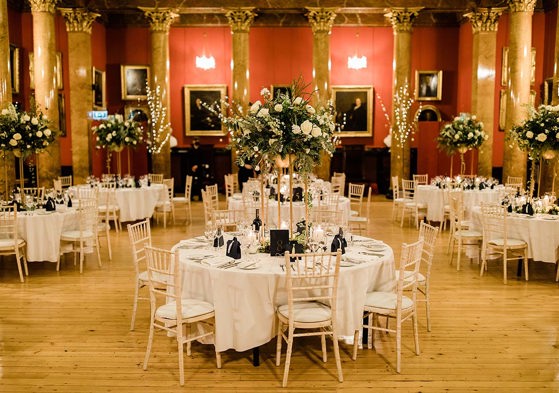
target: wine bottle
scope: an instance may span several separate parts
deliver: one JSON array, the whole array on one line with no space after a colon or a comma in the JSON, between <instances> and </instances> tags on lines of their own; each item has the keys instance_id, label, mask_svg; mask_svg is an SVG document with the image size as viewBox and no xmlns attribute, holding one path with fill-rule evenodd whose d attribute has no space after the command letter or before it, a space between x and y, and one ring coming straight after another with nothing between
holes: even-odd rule
<instances>
[{"instance_id":1,"label":"wine bottle","mask_svg":"<svg viewBox=\"0 0 559 393\"><path fill-rule=\"evenodd\" d=\"M262 226L262 221L259 216L259 209L256 209L256 216L253 221L252 226L253 224L253 230L255 231L259 231L261 226Z\"/></svg>"}]
</instances>

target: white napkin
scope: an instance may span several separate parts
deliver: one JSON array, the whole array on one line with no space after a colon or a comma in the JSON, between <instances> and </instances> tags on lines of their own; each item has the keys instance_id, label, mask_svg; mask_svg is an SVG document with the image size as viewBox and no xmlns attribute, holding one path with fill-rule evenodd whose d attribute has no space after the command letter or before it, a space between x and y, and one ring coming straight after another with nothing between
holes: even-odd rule
<instances>
[{"instance_id":1,"label":"white napkin","mask_svg":"<svg viewBox=\"0 0 559 393\"><path fill-rule=\"evenodd\" d=\"M202 261L203 263L213 267L217 267L230 263L234 261L234 259L226 256L216 256L209 258L205 259Z\"/></svg>"},{"instance_id":2,"label":"white napkin","mask_svg":"<svg viewBox=\"0 0 559 393\"><path fill-rule=\"evenodd\" d=\"M362 254L354 251L350 252L348 252L342 256L343 261L351 262L356 264L368 262L378 258L377 256L369 255Z\"/></svg>"},{"instance_id":3,"label":"white napkin","mask_svg":"<svg viewBox=\"0 0 559 393\"><path fill-rule=\"evenodd\" d=\"M198 261L209 258L213 257L214 255L211 251L207 250L199 249L193 249L186 247L182 247L182 243L179 247L180 257L196 261Z\"/></svg>"}]
</instances>

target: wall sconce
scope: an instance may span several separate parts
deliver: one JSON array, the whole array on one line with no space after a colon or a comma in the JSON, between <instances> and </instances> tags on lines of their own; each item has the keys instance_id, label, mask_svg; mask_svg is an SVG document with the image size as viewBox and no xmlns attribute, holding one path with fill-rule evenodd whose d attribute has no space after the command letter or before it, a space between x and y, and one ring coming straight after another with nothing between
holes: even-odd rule
<instances>
[{"instance_id":1,"label":"wall sconce","mask_svg":"<svg viewBox=\"0 0 559 393\"><path fill-rule=\"evenodd\" d=\"M352 56L348 56L348 58L347 65L348 69L352 69L357 70L367 68L367 57L363 55L364 56L359 56L358 45L359 34L357 32L356 37L356 47L355 54Z\"/></svg>"},{"instance_id":2,"label":"wall sconce","mask_svg":"<svg viewBox=\"0 0 559 393\"><path fill-rule=\"evenodd\" d=\"M204 32L203 41L204 39L203 47L203 51L202 56L196 56L195 61L196 68L199 68L205 70L214 69L216 68L216 64L215 59L212 55L206 56L206 40L207 36Z\"/></svg>"}]
</instances>

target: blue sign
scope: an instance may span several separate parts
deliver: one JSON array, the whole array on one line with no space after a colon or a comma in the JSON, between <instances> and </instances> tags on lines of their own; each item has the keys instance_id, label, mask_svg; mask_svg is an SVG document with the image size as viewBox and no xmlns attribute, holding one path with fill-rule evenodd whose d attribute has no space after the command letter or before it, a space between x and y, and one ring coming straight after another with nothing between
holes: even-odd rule
<instances>
[{"instance_id":1,"label":"blue sign","mask_svg":"<svg viewBox=\"0 0 559 393\"><path fill-rule=\"evenodd\" d=\"M92 111L88 112L88 117L92 120L104 120L108 118L108 111L106 110L95 110L97 111Z\"/></svg>"}]
</instances>

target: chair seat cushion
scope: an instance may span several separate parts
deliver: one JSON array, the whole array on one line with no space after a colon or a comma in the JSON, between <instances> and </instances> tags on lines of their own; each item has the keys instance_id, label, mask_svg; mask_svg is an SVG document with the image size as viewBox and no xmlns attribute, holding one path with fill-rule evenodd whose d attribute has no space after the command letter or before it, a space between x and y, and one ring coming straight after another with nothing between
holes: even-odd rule
<instances>
[{"instance_id":1,"label":"chair seat cushion","mask_svg":"<svg viewBox=\"0 0 559 393\"><path fill-rule=\"evenodd\" d=\"M181 299L182 305L182 318L194 318L208 314L212 313L214 310L214 306L210 303L201 300L193 299ZM157 318L161 318L173 320L176 319L176 302L171 302L161 306L157 309L155 314Z\"/></svg>"},{"instance_id":2,"label":"chair seat cushion","mask_svg":"<svg viewBox=\"0 0 559 393\"><path fill-rule=\"evenodd\" d=\"M455 237L470 238L478 237L480 238L482 237L482 233L478 231L474 230L464 229L459 229L461 230L457 230L454 235Z\"/></svg>"},{"instance_id":3,"label":"chair seat cushion","mask_svg":"<svg viewBox=\"0 0 559 393\"><path fill-rule=\"evenodd\" d=\"M427 207L427 205L425 203L412 201L411 202L407 202L406 201L405 206L409 208L426 209Z\"/></svg>"},{"instance_id":4,"label":"chair seat cushion","mask_svg":"<svg viewBox=\"0 0 559 393\"><path fill-rule=\"evenodd\" d=\"M366 296L365 307L385 309L388 311L395 310L397 301L397 294L390 292L369 292ZM406 296L402 296L402 309L405 310L409 308L413 307L413 301Z\"/></svg>"},{"instance_id":5,"label":"chair seat cushion","mask_svg":"<svg viewBox=\"0 0 559 393\"><path fill-rule=\"evenodd\" d=\"M367 218L365 217L355 216L351 216L353 217L349 217L348 221L351 222L367 222Z\"/></svg>"},{"instance_id":6,"label":"chair seat cushion","mask_svg":"<svg viewBox=\"0 0 559 393\"><path fill-rule=\"evenodd\" d=\"M0 239L0 249L6 249L15 248L16 244L18 245L16 246L21 246L25 244L25 240L21 239L17 238L19 239Z\"/></svg>"},{"instance_id":7,"label":"chair seat cushion","mask_svg":"<svg viewBox=\"0 0 559 393\"><path fill-rule=\"evenodd\" d=\"M522 248L527 246L526 242L520 239L508 238L507 241L507 248ZM497 238L489 241L488 244L494 246L500 247L504 247L504 239L502 238Z\"/></svg>"},{"instance_id":8,"label":"chair seat cushion","mask_svg":"<svg viewBox=\"0 0 559 393\"><path fill-rule=\"evenodd\" d=\"M187 202L187 199L184 197L173 197L173 202L178 203L182 203Z\"/></svg>"},{"instance_id":9,"label":"chair seat cushion","mask_svg":"<svg viewBox=\"0 0 559 393\"><path fill-rule=\"evenodd\" d=\"M426 280L426 277L420 272L418 272L418 276L417 278L418 284L424 284ZM406 281L410 281L410 280L413 275L413 271L410 271L406 270L404 274L404 280ZM398 269L395 273L396 280L398 280L400 271Z\"/></svg>"},{"instance_id":10,"label":"chair seat cushion","mask_svg":"<svg viewBox=\"0 0 559 393\"><path fill-rule=\"evenodd\" d=\"M163 275L159 273L154 272L155 276L155 281L157 281L157 283L166 283L167 281L168 276L167 275ZM149 280L148 276L148 272L147 270L139 273L138 278L141 282L142 281L147 284ZM155 286L159 288L158 284Z\"/></svg>"},{"instance_id":11,"label":"chair seat cushion","mask_svg":"<svg viewBox=\"0 0 559 393\"><path fill-rule=\"evenodd\" d=\"M104 212L108 211L112 212L113 211L119 211L120 209L118 205L99 205L98 207L98 211L100 212Z\"/></svg>"},{"instance_id":12,"label":"chair seat cushion","mask_svg":"<svg viewBox=\"0 0 559 393\"><path fill-rule=\"evenodd\" d=\"M331 310L329 306L318 302L299 302L293 304L294 312L294 322L308 323L325 322L331 319ZM277 308L278 313L285 318L288 318L289 312L289 308L287 304L286 305L282 305Z\"/></svg>"},{"instance_id":13,"label":"chair seat cushion","mask_svg":"<svg viewBox=\"0 0 559 393\"><path fill-rule=\"evenodd\" d=\"M72 231L66 231L61 234L61 238L62 240L71 241L75 241L80 239L81 238L92 238L94 235L92 231L88 230L81 232L78 230L74 230Z\"/></svg>"}]
</instances>

